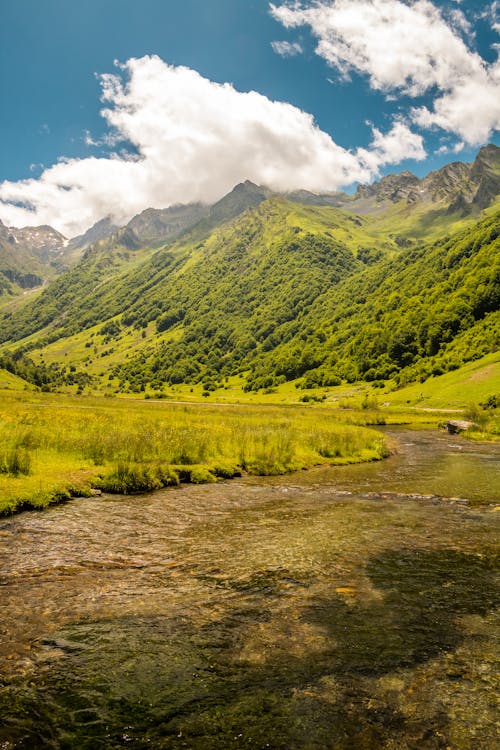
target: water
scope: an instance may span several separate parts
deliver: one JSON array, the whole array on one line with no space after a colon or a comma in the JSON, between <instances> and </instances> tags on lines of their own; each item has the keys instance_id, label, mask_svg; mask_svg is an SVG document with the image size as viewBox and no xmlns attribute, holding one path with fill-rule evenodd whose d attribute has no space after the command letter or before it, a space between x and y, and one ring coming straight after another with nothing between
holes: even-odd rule
<instances>
[{"instance_id":1,"label":"water","mask_svg":"<svg viewBox=\"0 0 500 750\"><path fill-rule=\"evenodd\" d=\"M0 521L0 668L0 750L142 748L287 748L350 750L496 749L495 679L498 674L498 584L496 560L499 515L491 501L500 500L500 447L476 445L435 432L393 431L399 453L382 463L305 472L290 477L235 480L217 485L191 486L135 497L105 497L80 500L40 513L28 513Z\"/></svg>"}]
</instances>

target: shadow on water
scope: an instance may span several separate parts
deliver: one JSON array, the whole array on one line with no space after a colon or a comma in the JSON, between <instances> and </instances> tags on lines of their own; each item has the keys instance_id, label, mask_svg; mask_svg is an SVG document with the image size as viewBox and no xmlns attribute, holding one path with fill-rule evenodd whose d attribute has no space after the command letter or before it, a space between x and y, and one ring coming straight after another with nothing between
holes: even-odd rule
<instances>
[{"instance_id":1,"label":"shadow on water","mask_svg":"<svg viewBox=\"0 0 500 750\"><path fill-rule=\"evenodd\" d=\"M451 659L440 679L454 680L461 677L456 652L468 637L463 617L488 614L499 602L493 558L449 549L392 549L366 558L365 572L372 589L369 597L357 598L346 589L318 587L316 580L283 568L253 571L245 578L207 581L212 587L223 586L235 597L234 603L201 625L186 617L129 617L67 626L45 643L46 659L39 662L36 688L12 685L4 691L3 728L0 732L0 748L94 750L102 748L225 750L232 747L324 750L432 750L439 748L495 747L487 739L475 745L447 735L449 719L442 705L434 704L415 713L411 708L412 683L431 678L436 660ZM301 648L284 645L277 637L289 620L302 638Z\"/></svg>"},{"instance_id":2,"label":"shadow on water","mask_svg":"<svg viewBox=\"0 0 500 750\"><path fill-rule=\"evenodd\" d=\"M339 671L382 674L400 667L410 667L437 656L442 652L456 648L462 639L462 632L457 617L466 614L485 614L499 604L499 592L493 576L494 564L492 560L464 554L453 550L392 550L368 560L367 573L372 583L384 596L378 601L352 607L338 596L330 600L316 602L307 615L309 620L326 628L335 646L332 656Z\"/></svg>"}]
</instances>

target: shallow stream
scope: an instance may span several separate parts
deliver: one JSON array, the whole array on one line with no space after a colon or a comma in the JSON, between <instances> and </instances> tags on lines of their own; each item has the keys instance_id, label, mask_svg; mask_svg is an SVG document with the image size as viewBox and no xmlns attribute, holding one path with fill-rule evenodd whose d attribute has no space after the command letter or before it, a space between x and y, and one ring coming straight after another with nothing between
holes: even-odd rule
<instances>
[{"instance_id":1,"label":"shallow stream","mask_svg":"<svg viewBox=\"0 0 500 750\"><path fill-rule=\"evenodd\" d=\"M500 503L500 446L478 445L434 431L390 430L399 447L397 455L376 464L317 470L280 478L246 478L214 485L186 486L133 497L102 496L0 520L0 750L52 748L62 750L195 748L200 750L246 748L361 750L494 750L499 742L494 682L498 675L498 520L494 502Z\"/></svg>"}]
</instances>

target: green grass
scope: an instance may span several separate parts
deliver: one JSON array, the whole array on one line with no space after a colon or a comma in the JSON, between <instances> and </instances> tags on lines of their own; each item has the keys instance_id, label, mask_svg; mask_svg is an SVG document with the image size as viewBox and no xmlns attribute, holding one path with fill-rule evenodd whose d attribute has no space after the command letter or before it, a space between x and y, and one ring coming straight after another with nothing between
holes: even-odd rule
<instances>
[{"instance_id":1,"label":"green grass","mask_svg":"<svg viewBox=\"0 0 500 750\"><path fill-rule=\"evenodd\" d=\"M139 492L176 484L180 481L203 482L237 475L243 471L259 475L280 474L321 464L340 464L381 459L389 452L382 434L354 423L350 417L335 411L322 410L321 414L306 407L194 405L127 399L81 397L33 392L1 391L0 396L0 513L8 513L24 507L40 508L75 495L89 495L92 488L125 493Z\"/></svg>"},{"instance_id":2,"label":"green grass","mask_svg":"<svg viewBox=\"0 0 500 750\"><path fill-rule=\"evenodd\" d=\"M392 393L387 397L391 404L401 406L408 404L422 408L445 409L466 409L470 403L482 403L490 396L500 392L500 351L488 355L478 360L467 364L458 369L436 377L431 377L423 383L415 383Z\"/></svg>"},{"instance_id":3,"label":"green grass","mask_svg":"<svg viewBox=\"0 0 500 750\"><path fill-rule=\"evenodd\" d=\"M31 390L33 388L28 384L21 378L1 368L0 369L0 389L17 390L23 390L27 389Z\"/></svg>"}]
</instances>

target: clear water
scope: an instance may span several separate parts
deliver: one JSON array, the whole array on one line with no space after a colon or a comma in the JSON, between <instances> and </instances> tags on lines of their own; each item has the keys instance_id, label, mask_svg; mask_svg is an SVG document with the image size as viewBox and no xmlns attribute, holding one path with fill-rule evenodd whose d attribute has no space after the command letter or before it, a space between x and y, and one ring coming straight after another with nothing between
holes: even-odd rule
<instances>
[{"instance_id":1,"label":"clear water","mask_svg":"<svg viewBox=\"0 0 500 750\"><path fill-rule=\"evenodd\" d=\"M382 463L307 472L282 478L236 480L216 485L191 486L134 497L105 497L80 500L40 513L29 513L0 521L0 749L197 748L293 748L349 750L495 749L499 744L494 682L498 674L498 518L492 501L500 500L500 447L476 445L437 433L394 431L399 453Z\"/></svg>"}]
</instances>

